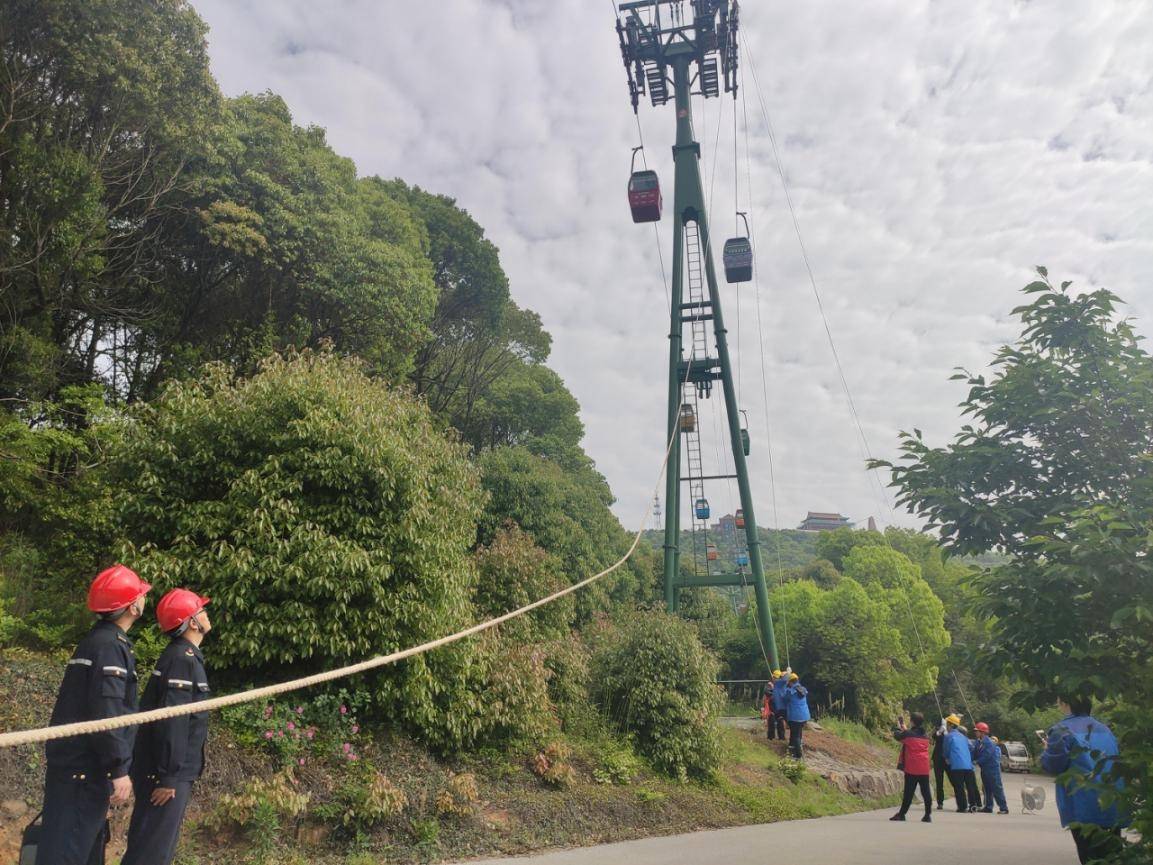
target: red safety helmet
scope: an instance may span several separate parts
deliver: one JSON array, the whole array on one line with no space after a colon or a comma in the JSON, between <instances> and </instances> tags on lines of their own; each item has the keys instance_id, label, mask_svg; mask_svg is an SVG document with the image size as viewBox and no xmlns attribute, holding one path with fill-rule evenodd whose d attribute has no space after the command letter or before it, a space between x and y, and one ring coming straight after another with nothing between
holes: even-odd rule
<instances>
[{"instance_id":1,"label":"red safety helmet","mask_svg":"<svg viewBox=\"0 0 1153 865\"><path fill-rule=\"evenodd\" d=\"M990 728L988 724L984 722L979 722L975 724L975 730L986 734L990 733Z\"/></svg>"},{"instance_id":2,"label":"red safety helmet","mask_svg":"<svg viewBox=\"0 0 1153 865\"><path fill-rule=\"evenodd\" d=\"M152 588L150 584L146 583L132 570L121 564L117 564L98 574L89 588L87 602L88 608L94 613L109 613L126 608Z\"/></svg>"},{"instance_id":3,"label":"red safety helmet","mask_svg":"<svg viewBox=\"0 0 1153 865\"><path fill-rule=\"evenodd\" d=\"M158 604L156 610L157 619L161 631L166 633L176 630L188 620L202 610L210 602L210 598L200 596L196 593L186 589L179 588L172 590L165 594Z\"/></svg>"}]
</instances>

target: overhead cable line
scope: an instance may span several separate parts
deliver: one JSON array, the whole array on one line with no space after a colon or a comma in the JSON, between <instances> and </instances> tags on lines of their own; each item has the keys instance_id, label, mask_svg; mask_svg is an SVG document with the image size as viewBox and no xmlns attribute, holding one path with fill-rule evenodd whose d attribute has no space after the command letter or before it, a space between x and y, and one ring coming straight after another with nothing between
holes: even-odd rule
<instances>
[{"instance_id":1,"label":"overhead cable line","mask_svg":"<svg viewBox=\"0 0 1153 865\"><path fill-rule=\"evenodd\" d=\"M773 513L774 543L778 568L778 583L782 588L785 583L783 569L775 464L767 382L767 366L760 294L759 268L754 268L753 277L755 310L759 352L763 415L765 430L771 504ZM751 158L748 137L748 126L746 88L741 86L746 161L746 182L751 201L752 180L751 175ZM780 608L782 623L782 632L785 648L786 666L791 667L791 656L787 612L783 603ZM750 243L756 260L755 232L750 226ZM742 66L741 76L743 85L744 79Z\"/></svg>"},{"instance_id":2,"label":"overhead cable line","mask_svg":"<svg viewBox=\"0 0 1153 865\"><path fill-rule=\"evenodd\" d=\"M863 455L868 461L873 462L872 451L848 383L828 319L800 227L767 105L760 85L751 51L748 51L748 63L766 126L768 136L783 192L808 278L846 401L863 449ZM901 592L924 662L929 660L907 593ZM878 480L869 471L870 489L876 488L882 505L890 514L890 525L895 524L895 513ZM933 696L939 712L944 712L934 683ZM887 534L882 534L890 550L895 551ZM972 713L962 690L961 695L966 704L966 711ZM951 671L959 690L960 686L955 671Z\"/></svg>"}]
</instances>

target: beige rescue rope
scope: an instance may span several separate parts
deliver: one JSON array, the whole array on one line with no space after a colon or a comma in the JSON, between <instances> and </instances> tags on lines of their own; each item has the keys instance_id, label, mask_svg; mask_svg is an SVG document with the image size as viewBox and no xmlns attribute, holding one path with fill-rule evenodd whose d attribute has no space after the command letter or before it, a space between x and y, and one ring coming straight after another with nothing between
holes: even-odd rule
<instances>
[{"instance_id":1,"label":"beige rescue rope","mask_svg":"<svg viewBox=\"0 0 1153 865\"><path fill-rule=\"evenodd\" d=\"M492 628L582 589L621 567L636 552L651 514L653 496L651 498L629 550L616 562L595 575L506 614L420 645L351 665L297 679L193 703L108 718L0 734L0 749L128 727L265 699L386 666L455 642ZM674 424L654 489L654 497L658 490L676 438L679 434L679 424ZM686 381L692 366L691 361L686 366ZM673 418L680 416L678 406Z\"/></svg>"},{"instance_id":2,"label":"beige rescue rope","mask_svg":"<svg viewBox=\"0 0 1153 865\"><path fill-rule=\"evenodd\" d=\"M582 581L502 616L477 624L458 632L414 647L347 666L282 683L187 704L103 719L0 734L0 747L11 747L132 726L269 698L381 667L436 649L497 626L585 587L620 567L632 556L642 537L644 529L642 524L628 552L610 567Z\"/></svg>"}]
</instances>

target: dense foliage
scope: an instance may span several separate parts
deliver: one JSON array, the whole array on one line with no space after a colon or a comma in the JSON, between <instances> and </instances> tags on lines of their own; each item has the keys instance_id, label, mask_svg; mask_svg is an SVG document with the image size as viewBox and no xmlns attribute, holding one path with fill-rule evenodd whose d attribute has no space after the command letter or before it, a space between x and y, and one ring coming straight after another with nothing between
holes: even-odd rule
<instances>
[{"instance_id":1,"label":"dense foliage","mask_svg":"<svg viewBox=\"0 0 1153 865\"><path fill-rule=\"evenodd\" d=\"M1153 824L1150 792L1153 732L1146 710L1153 696L1153 672L1148 664L1153 643L1153 575L1149 563L1153 521L1153 476L1149 462L1153 444L1153 358L1143 350L1130 322L1117 319L1118 298L1103 289L1074 296L1067 282L1054 287L1041 267L1039 280L1023 289L1032 299L1015 311L1024 327L1016 344L1002 348L993 360L994 376L963 374L971 389L961 409L973 419L947 447L930 447L918 432L902 435L903 459L890 467L905 504L939 526L948 545L963 553L998 549L1012 558L979 579L980 607L991 620L990 638L975 661L995 676L1010 676L1020 685L1015 702L1026 707L1044 705L1058 695L1081 694L1103 699L1122 741L1121 772L1143 841L1127 854L1146 862Z\"/></svg>"},{"instance_id":2,"label":"dense foliage","mask_svg":"<svg viewBox=\"0 0 1153 865\"><path fill-rule=\"evenodd\" d=\"M597 646L593 659L593 698L617 728L631 737L637 748L658 768L681 777L710 775L719 764L720 748L713 718L724 698L714 682L718 671L717 661L703 647L690 624L666 613L650 613L636 616L610 632Z\"/></svg>"},{"instance_id":3,"label":"dense foliage","mask_svg":"<svg viewBox=\"0 0 1153 865\"><path fill-rule=\"evenodd\" d=\"M612 494L582 448L578 403L547 363L551 341L537 314L514 303L495 245L454 200L392 180L358 176L355 165L329 147L323 129L297 127L285 102L272 93L222 98L208 69L204 24L184 0L81 3L77 0L19 0L0 9L0 232L0 547L0 640L51 649L67 646L87 624L82 589L95 571L121 556L164 588L183 582L214 596L213 668L223 682L277 678L410 645L506 610L596 572L623 555L630 539L611 512ZM588 699L580 653L564 652L577 602L569 599L487 636L400 665L356 685L371 692L364 721L404 725L440 750L547 735L566 704ZM645 598L652 589L652 555L643 549L621 574L582 598L580 617Z\"/></svg>"},{"instance_id":4,"label":"dense foliage","mask_svg":"<svg viewBox=\"0 0 1153 865\"><path fill-rule=\"evenodd\" d=\"M483 499L462 448L435 434L428 411L367 377L355 364L327 355L304 354L292 360L268 360L256 376L234 382L223 367L211 367L197 380L174 384L128 423L110 458L107 477L123 536L131 545L122 555L160 590L183 585L195 586L216 599L215 661L230 668L274 672L279 664L303 668L357 659L422 641L469 623L473 574L467 555Z\"/></svg>"}]
</instances>

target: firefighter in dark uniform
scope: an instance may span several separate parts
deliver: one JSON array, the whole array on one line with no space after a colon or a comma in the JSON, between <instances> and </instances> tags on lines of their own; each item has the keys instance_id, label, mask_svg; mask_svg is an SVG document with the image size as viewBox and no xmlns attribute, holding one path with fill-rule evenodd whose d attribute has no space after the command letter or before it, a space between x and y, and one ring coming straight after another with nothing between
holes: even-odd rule
<instances>
[{"instance_id":1,"label":"firefighter in dark uniform","mask_svg":"<svg viewBox=\"0 0 1153 865\"><path fill-rule=\"evenodd\" d=\"M130 773L135 727L121 729L46 742L46 775L42 827L36 862L40 865L101 865L104 860L109 805L127 802L131 794ZM118 564L100 573L89 587L87 606L100 618L69 659L50 722L54 725L122 716L137 711L137 680L133 650L127 632L143 613L146 593L152 588L130 569Z\"/></svg>"},{"instance_id":2,"label":"firefighter in dark uniform","mask_svg":"<svg viewBox=\"0 0 1153 865\"><path fill-rule=\"evenodd\" d=\"M203 771L208 722L208 712L198 712L144 725L137 736L132 775L135 803L128 834L127 848L120 865L169 865L174 859L181 828L194 783ZM161 655L145 689L141 702L142 711L198 702L208 698L209 688L200 645L211 626L205 608L210 599L184 589L175 589L164 596L156 607L159 627L172 639Z\"/></svg>"}]
</instances>

